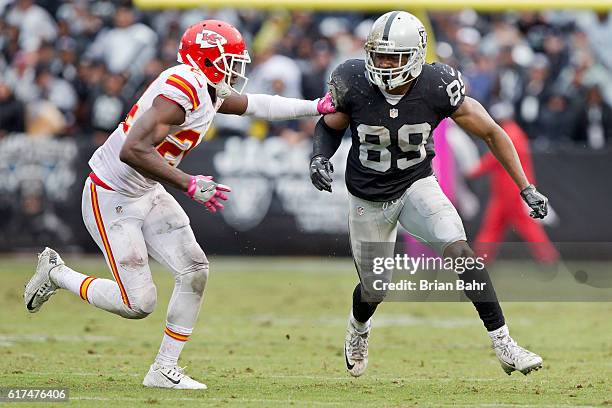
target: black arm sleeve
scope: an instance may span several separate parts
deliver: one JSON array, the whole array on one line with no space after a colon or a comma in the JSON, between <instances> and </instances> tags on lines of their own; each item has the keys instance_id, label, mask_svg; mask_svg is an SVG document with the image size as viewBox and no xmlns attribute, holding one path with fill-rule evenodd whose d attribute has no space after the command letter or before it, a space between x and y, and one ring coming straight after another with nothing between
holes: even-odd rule
<instances>
[{"instance_id":1,"label":"black arm sleeve","mask_svg":"<svg viewBox=\"0 0 612 408\"><path fill-rule=\"evenodd\" d=\"M312 157L321 156L330 159L339 147L346 129L340 130L333 129L326 124L322 116L317 123L315 128L313 140L313 150Z\"/></svg>"}]
</instances>

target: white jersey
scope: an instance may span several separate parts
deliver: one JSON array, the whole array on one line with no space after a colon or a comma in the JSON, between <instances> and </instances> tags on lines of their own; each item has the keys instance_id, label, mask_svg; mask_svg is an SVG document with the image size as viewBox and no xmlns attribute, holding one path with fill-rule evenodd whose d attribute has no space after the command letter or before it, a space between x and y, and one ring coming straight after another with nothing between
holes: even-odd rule
<instances>
[{"instance_id":1,"label":"white jersey","mask_svg":"<svg viewBox=\"0 0 612 408\"><path fill-rule=\"evenodd\" d=\"M206 79L204 75L181 63L164 71L152 82L137 102L131 109L125 119L110 136L104 144L96 150L89 162L90 167L98 178L114 190L123 194L134 197L140 196L156 186L157 182L145 177L128 165L122 162L119 157L121 149L133 123L147 110L151 107L155 98L160 95L180 105L186 113L185 122L178 126L171 126L169 135L156 147L158 152L173 166L177 166L185 155L193 148L200 143L211 124L215 114L223 102L222 98L217 98L214 104L209 94Z\"/></svg>"}]
</instances>

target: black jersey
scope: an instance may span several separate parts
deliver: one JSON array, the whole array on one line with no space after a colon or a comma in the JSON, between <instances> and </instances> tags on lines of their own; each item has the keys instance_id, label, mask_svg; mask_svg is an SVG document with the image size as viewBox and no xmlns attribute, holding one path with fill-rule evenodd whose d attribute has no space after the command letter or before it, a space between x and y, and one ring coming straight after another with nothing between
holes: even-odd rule
<instances>
[{"instance_id":1,"label":"black jersey","mask_svg":"<svg viewBox=\"0 0 612 408\"><path fill-rule=\"evenodd\" d=\"M451 115L464 101L465 88L459 72L445 64L438 63L426 64L408 93L395 105L389 103L379 88L367 81L364 61L355 59L345 62L337 67L331 75L330 88L336 109L349 115L352 143L347 162L346 183L350 193L362 199L381 202L399 198L409 186L417 180L432 175L431 159L435 156L432 133L441 120Z\"/></svg>"}]
</instances>

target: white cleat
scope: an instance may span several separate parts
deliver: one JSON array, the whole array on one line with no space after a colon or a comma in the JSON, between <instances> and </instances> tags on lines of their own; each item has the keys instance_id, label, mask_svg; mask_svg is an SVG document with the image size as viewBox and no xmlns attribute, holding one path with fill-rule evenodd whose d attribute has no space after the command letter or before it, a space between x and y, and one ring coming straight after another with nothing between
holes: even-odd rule
<instances>
[{"instance_id":1,"label":"white cleat","mask_svg":"<svg viewBox=\"0 0 612 408\"><path fill-rule=\"evenodd\" d=\"M50 279L50 271L55 267L65 264L56 251L47 247L43 252L38 255L38 262L36 271L25 287L24 296L24 302L27 310L31 313L38 312L44 303L55 293L58 288Z\"/></svg>"},{"instance_id":2,"label":"white cleat","mask_svg":"<svg viewBox=\"0 0 612 408\"><path fill-rule=\"evenodd\" d=\"M368 362L368 339L371 329L370 325L365 332L361 333L355 329L349 317L346 338L345 336L344 352L346 367L350 374L355 377L361 376L366 370Z\"/></svg>"},{"instance_id":3,"label":"white cleat","mask_svg":"<svg viewBox=\"0 0 612 408\"><path fill-rule=\"evenodd\" d=\"M184 369L176 366L169 367L161 365L155 362L151 366L143 381L143 385L147 387L179 389L207 389L206 385L191 378L184 373Z\"/></svg>"},{"instance_id":4,"label":"white cleat","mask_svg":"<svg viewBox=\"0 0 612 408\"><path fill-rule=\"evenodd\" d=\"M503 369L509 376L513 371L518 371L525 375L526 375L532 371L537 371L542 367L543 359L538 355L525 349L517 344L510 336L507 331L499 336L493 339L493 347Z\"/></svg>"}]
</instances>

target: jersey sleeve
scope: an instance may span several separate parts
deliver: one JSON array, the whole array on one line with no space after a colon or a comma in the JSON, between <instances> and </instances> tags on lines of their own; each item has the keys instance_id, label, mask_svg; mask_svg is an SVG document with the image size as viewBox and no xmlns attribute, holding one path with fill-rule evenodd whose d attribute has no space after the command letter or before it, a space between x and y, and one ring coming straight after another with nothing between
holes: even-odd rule
<instances>
[{"instance_id":1,"label":"jersey sleeve","mask_svg":"<svg viewBox=\"0 0 612 408\"><path fill-rule=\"evenodd\" d=\"M437 112L444 117L449 117L456 111L463 102L465 97L465 86L460 72L457 70L443 63L435 63L431 65L434 69L434 74L432 84L432 92L434 99L434 106Z\"/></svg>"},{"instance_id":2,"label":"jersey sleeve","mask_svg":"<svg viewBox=\"0 0 612 408\"><path fill-rule=\"evenodd\" d=\"M196 86L184 75L173 73L167 77L161 86L161 90L160 94L178 104L187 112L196 110L200 104L200 99Z\"/></svg>"},{"instance_id":3,"label":"jersey sleeve","mask_svg":"<svg viewBox=\"0 0 612 408\"><path fill-rule=\"evenodd\" d=\"M335 68L331 75L328 83L334 105L337 110L344 113L350 113L351 109L350 103L351 77L351 67L350 65L351 61L346 61Z\"/></svg>"}]
</instances>

